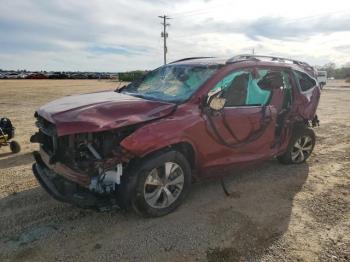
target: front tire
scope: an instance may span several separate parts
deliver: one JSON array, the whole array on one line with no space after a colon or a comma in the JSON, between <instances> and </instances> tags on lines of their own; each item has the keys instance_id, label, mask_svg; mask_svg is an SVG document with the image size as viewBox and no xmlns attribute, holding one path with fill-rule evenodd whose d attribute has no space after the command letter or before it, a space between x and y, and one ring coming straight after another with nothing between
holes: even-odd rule
<instances>
[{"instance_id":1,"label":"front tire","mask_svg":"<svg viewBox=\"0 0 350 262\"><path fill-rule=\"evenodd\" d=\"M296 130L293 135L290 142L286 152L276 158L282 163L285 164L300 164L304 162L308 159L312 152L315 145L316 136L313 130L309 128L305 127L306 128L301 128Z\"/></svg>"},{"instance_id":2,"label":"front tire","mask_svg":"<svg viewBox=\"0 0 350 262\"><path fill-rule=\"evenodd\" d=\"M132 206L136 212L149 217L156 217L168 214L175 210L184 200L189 190L191 183L191 169L189 164L185 157L180 153L176 151L170 151L166 152L162 152L144 160L138 165L137 170L133 175L137 178L136 188L132 197L131 202Z\"/></svg>"}]
</instances>

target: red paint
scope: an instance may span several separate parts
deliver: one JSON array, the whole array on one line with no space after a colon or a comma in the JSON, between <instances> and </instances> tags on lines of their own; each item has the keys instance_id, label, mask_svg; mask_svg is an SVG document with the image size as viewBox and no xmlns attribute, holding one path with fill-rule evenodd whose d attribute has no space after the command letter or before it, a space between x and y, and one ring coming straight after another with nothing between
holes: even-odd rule
<instances>
[{"instance_id":1,"label":"red paint","mask_svg":"<svg viewBox=\"0 0 350 262\"><path fill-rule=\"evenodd\" d=\"M79 172L73 170L65 165L61 163L50 164L49 161L49 156L45 151L45 150L40 149L40 155L42 160L45 164L45 165L58 174L59 174L63 176L69 180L77 183L83 186L87 187L90 183L90 177L83 174Z\"/></svg>"},{"instance_id":2,"label":"red paint","mask_svg":"<svg viewBox=\"0 0 350 262\"><path fill-rule=\"evenodd\" d=\"M184 142L190 143L196 153L196 166L204 176L206 168L230 164L238 164L262 159L271 158L277 151L270 148L273 141L275 126L272 120L263 136L257 140L244 146L232 149L218 143L207 131L207 120L201 116L201 112L198 105L188 104L184 104L178 108L174 114L170 116L149 124L139 129L122 141L121 145L135 155L144 156L154 151L165 147L168 145ZM261 108L257 107L248 107L244 108L234 108L226 110L225 114L232 127L237 134L242 139L246 138L246 133L252 131L249 122L251 121L255 123L254 129L259 128L260 124ZM220 122L220 116L213 118L225 138L230 142L235 143L234 139L230 141L230 137ZM275 118L275 110L272 109L271 117Z\"/></svg>"},{"instance_id":3,"label":"red paint","mask_svg":"<svg viewBox=\"0 0 350 262\"><path fill-rule=\"evenodd\" d=\"M281 107L282 93L276 89L266 110L265 119L268 123L262 135L255 140L235 148L231 148L219 143L209 125L207 117L201 110L201 102L211 89L226 75L234 70L251 69L263 67L281 69L291 68L303 71L295 65L279 63L263 62L256 63L250 61L226 65L213 76L198 90L194 94L189 101L177 106L171 103L150 101L113 92L105 92L68 97L54 101L39 109L37 113L55 124L59 136L70 134L86 132L96 132L144 122L149 122L121 141L121 146L136 156L143 157L155 151L177 143L187 143L192 146L195 153L195 168L204 176L214 175L211 171L220 167L249 163L270 158L286 150L291 133L292 125L286 125L282 132L281 139L276 146L275 131L277 112ZM218 130L227 143L236 145L239 141L246 140L248 135L262 128L262 107L256 106L245 106L247 107L225 108L221 113L213 114L212 118ZM303 119L310 120L314 117L320 95L320 90L318 86L305 93L299 91L294 80L292 80L293 90L293 103L291 111L286 119L290 122ZM237 140L230 134L223 121L224 116L227 124L237 137Z\"/></svg>"},{"instance_id":4,"label":"red paint","mask_svg":"<svg viewBox=\"0 0 350 262\"><path fill-rule=\"evenodd\" d=\"M61 136L78 133L95 132L118 128L143 122L148 121L165 116L172 112L176 105L170 103L155 101L151 101L110 91L80 95L70 96L53 101L40 108L37 112L43 117L56 125L57 132L58 136Z\"/></svg>"}]
</instances>

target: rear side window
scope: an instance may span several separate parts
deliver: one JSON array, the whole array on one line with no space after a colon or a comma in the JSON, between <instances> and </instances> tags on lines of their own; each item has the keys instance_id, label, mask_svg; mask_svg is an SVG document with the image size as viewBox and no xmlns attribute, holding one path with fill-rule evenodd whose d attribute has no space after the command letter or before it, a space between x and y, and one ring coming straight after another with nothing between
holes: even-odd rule
<instances>
[{"instance_id":1,"label":"rear side window","mask_svg":"<svg viewBox=\"0 0 350 262\"><path fill-rule=\"evenodd\" d=\"M302 91L306 91L316 86L316 81L306 74L301 72L295 71L294 72L294 73L296 77L301 90Z\"/></svg>"}]
</instances>

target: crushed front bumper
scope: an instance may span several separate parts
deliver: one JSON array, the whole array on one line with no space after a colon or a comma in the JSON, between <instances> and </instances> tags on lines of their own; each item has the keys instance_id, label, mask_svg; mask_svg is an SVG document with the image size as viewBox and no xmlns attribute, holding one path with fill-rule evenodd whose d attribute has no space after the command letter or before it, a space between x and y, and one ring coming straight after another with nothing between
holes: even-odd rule
<instances>
[{"instance_id":1,"label":"crushed front bumper","mask_svg":"<svg viewBox=\"0 0 350 262\"><path fill-rule=\"evenodd\" d=\"M93 193L86 188L77 183L73 182L58 174L54 171L48 168L41 156L38 152L34 152L34 157L36 162L32 165L33 172L36 178L41 185L51 196L57 200L64 202L73 204L82 208L92 208L100 210L108 210L114 207L117 207L116 200L109 195L107 196Z\"/></svg>"},{"instance_id":2,"label":"crushed front bumper","mask_svg":"<svg viewBox=\"0 0 350 262\"><path fill-rule=\"evenodd\" d=\"M42 162L44 166L68 180L72 182L74 182L86 188L88 187L91 181L90 182L90 177L78 172L73 170L65 165L61 163L57 162L53 164L50 164L50 155L42 148L41 147L39 152L34 152L34 156L36 160L40 158L39 162Z\"/></svg>"}]
</instances>

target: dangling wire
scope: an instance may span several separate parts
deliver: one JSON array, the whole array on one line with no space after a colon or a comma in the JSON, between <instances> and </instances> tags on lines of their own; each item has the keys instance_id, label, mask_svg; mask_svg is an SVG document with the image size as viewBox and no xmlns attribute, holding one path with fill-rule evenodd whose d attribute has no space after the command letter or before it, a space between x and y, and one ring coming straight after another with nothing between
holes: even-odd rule
<instances>
[{"instance_id":1,"label":"dangling wire","mask_svg":"<svg viewBox=\"0 0 350 262\"><path fill-rule=\"evenodd\" d=\"M220 180L222 188L226 196L230 196L230 193L227 188L224 182L223 176Z\"/></svg>"}]
</instances>

